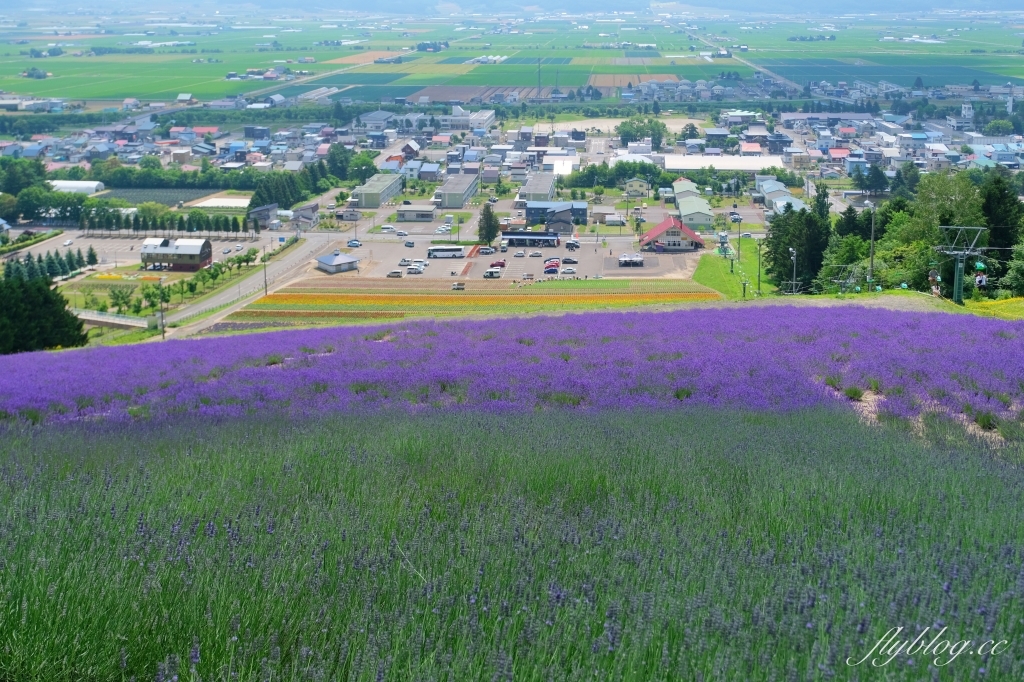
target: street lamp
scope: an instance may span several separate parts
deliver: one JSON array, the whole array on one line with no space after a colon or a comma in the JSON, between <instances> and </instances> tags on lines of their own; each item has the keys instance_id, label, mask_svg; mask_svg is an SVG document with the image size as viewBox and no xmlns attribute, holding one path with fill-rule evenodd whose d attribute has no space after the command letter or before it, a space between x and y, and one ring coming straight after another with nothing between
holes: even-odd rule
<instances>
[{"instance_id":1,"label":"street lamp","mask_svg":"<svg viewBox=\"0 0 1024 682\"><path fill-rule=\"evenodd\" d=\"M796 292L796 267L797 253L794 248L789 248L793 265L792 285L793 289L792 293L795 294Z\"/></svg>"},{"instance_id":2,"label":"street lamp","mask_svg":"<svg viewBox=\"0 0 1024 682\"><path fill-rule=\"evenodd\" d=\"M763 239L756 239L756 243L758 250L758 271L757 275L758 279L758 295L761 295L761 256L763 243Z\"/></svg>"}]
</instances>

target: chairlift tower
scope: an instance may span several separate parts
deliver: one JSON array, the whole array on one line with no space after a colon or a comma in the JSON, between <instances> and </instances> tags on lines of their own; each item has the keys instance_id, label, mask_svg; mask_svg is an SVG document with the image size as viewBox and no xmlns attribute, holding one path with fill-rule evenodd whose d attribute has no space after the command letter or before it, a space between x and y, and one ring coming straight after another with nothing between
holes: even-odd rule
<instances>
[{"instance_id":1,"label":"chairlift tower","mask_svg":"<svg viewBox=\"0 0 1024 682\"><path fill-rule=\"evenodd\" d=\"M980 255L983 250L976 245L981 235L987 228L981 227L951 226L940 226L944 239L944 244L935 248L940 252L954 257L955 261L955 273L953 287L953 302L958 305L963 305L963 289L964 267L967 257Z\"/></svg>"}]
</instances>

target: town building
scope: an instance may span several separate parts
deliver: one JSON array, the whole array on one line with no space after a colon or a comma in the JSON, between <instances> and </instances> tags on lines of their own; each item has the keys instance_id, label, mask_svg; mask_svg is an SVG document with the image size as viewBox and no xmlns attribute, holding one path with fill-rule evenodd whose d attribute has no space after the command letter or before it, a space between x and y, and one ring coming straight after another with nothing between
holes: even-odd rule
<instances>
[{"instance_id":1,"label":"town building","mask_svg":"<svg viewBox=\"0 0 1024 682\"><path fill-rule=\"evenodd\" d=\"M527 225L545 224L549 222L549 217L554 213L569 211L571 216L571 221L586 225L589 205L584 201L562 202L553 202L526 202L524 213Z\"/></svg>"},{"instance_id":2,"label":"town building","mask_svg":"<svg viewBox=\"0 0 1024 682\"><path fill-rule=\"evenodd\" d=\"M341 250L336 250L331 254L326 255L317 258L317 269L330 274L334 274L348 271L357 270L360 258L341 253Z\"/></svg>"},{"instance_id":3,"label":"town building","mask_svg":"<svg viewBox=\"0 0 1024 682\"><path fill-rule=\"evenodd\" d=\"M404 205L399 207L397 211L397 220L400 222L430 222L434 220L436 216L436 206L432 204L420 204L418 205Z\"/></svg>"},{"instance_id":4,"label":"town building","mask_svg":"<svg viewBox=\"0 0 1024 682\"><path fill-rule=\"evenodd\" d=\"M519 190L516 200L517 207L522 208L519 204L529 202L543 202L553 200L555 189L555 175L552 173L534 173Z\"/></svg>"},{"instance_id":5,"label":"town building","mask_svg":"<svg viewBox=\"0 0 1024 682\"><path fill-rule=\"evenodd\" d=\"M196 271L212 263L213 251L211 241L204 239L179 239L175 240L158 238L146 238L140 252L141 263L145 267L152 266L179 271Z\"/></svg>"},{"instance_id":6,"label":"town building","mask_svg":"<svg viewBox=\"0 0 1024 682\"><path fill-rule=\"evenodd\" d=\"M437 207L444 209L463 208L478 191L480 184L480 175L475 175L461 174L457 175L449 175L442 186L435 191L433 202Z\"/></svg>"},{"instance_id":7,"label":"town building","mask_svg":"<svg viewBox=\"0 0 1024 682\"><path fill-rule=\"evenodd\" d=\"M360 208L379 208L391 199L401 193L403 176L398 174L375 174L366 183L354 189L349 201L351 207Z\"/></svg>"},{"instance_id":8,"label":"town building","mask_svg":"<svg viewBox=\"0 0 1024 682\"><path fill-rule=\"evenodd\" d=\"M639 242L642 249L651 249L661 252L689 251L703 248L705 244L703 239L693 230L676 217L670 216L653 228L641 236Z\"/></svg>"}]
</instances>

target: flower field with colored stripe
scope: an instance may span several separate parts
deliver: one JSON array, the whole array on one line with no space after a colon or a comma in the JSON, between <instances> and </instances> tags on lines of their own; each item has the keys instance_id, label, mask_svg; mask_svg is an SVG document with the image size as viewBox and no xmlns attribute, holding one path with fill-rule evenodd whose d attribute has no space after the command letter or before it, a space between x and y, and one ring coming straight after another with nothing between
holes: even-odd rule
<instances>
[{"instance_id":1,"label":"flower field with colored stripe","mask_svg":"<svg viewBox=\"0 0 1024 682\"><path fill-rule=\"evenodd\" d=\"M288 289L262 298L246 308L230 316L230 320L252 320L278 317L292 319L305 316L316 318L379 314L392 316L423 315L433 316L495 313L510 314L543 311L605 309L619 309L661 304L676 304L720 299L716 292L686 283L671 287L638 287L622 282L606 286L582 287L533 285L522 289L488 288L477 291L412 290L401 288L387 292L372 290Z\"/></svg>"},{"instance_id":2,"label":"flower field with colored stripe","mask_svg":"<svg viewBox=\"0 0 1024 682\"><path fill-rule=\"evenodd\" d=\"M250 306L250 310L282 310L393 311L437 315L464 312L512 312L542 309L607 307L614 308L663 303L679 303L718 299L717 295L702 292L598 293L576 292L556 295L527 293L481 294L459 295L464 292L457 292L453 295L436 294L271 294Z\"/></svg>"}]
</instances>

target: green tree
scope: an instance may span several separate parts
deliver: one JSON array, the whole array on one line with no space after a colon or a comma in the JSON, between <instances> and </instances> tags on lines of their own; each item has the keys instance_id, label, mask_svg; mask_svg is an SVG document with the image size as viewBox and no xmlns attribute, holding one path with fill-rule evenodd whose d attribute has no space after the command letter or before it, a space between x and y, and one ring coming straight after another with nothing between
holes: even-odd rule
<instances>
[{"instance_id":1,"label":"green tree","mask_svg":"<svg viewBox=\"0 0 1024 682\"><path fill-rule=\"evenodd\" d=\"M0 195L0 218L10 223L14 223L18 217L17 197L4 193Z\"/></svg>"},{"instance_id":2,"label":"green tree","mask_svg":"<svg viewBox=\"0 0 1024 682\"><path fill-rule=\"evenodd\" d=\"M997 136L995 137L1012 135L1014 132L1013 122L1003 119L997 119L988 123L984 129L984 134L988 136Z\"/></svg>"},{"instance_id":3,"label":"green tree","mask_svg":"<svg viewBox=\"0 0 1024 682\"><path fill-rule=\"evenodd\" d=\"M859 233L860 217L857 211L852 205L848 205L845 211L841 213L839 219L836 224L836 234L840 237Z\"/></svg>"},{"instance_id":4,"label":"green tree","mask_svg":"<svg viewBox=\"0 0 1024 682\"><path fill-rule=\"evenodd\" d=\"M889 185L888 179L883 170L878 165L874 163L870 165L865 184L869 193L875 194L883 192L887 190Z\"/></svg>"},{"instance_id":5,"label":"green tree","mask_svg":"<svg viewBox=\"0 0 1024 682\"><path fill-rule=\"evenodd\" d=\"M860 165L859 164L854 167L853 172L849 175L855 188L864 192L867 188L867 177L864 173Z\"/></svg>"},{"instance_id":6,"label":"green tree","mask_svg":"<svg viewBox=\"0 0 1024 682\"><path fill-rule=\"evenodd\" d=\"M87 265L92 266L97 265L98 261L98 257L94 248L91 244L87 249L86 261Z\"/></svg>"},{"instance_id":7,"label":"green tree","mask_svg":"<svg viewBox=\"0 0 1024 682\"><path fill-rule=\"evenodd\" d=\"M1012 253L1012 258L1008 265L1006 273L999 282L1000 286L1010 290L1016 296L1024 296L1024 241L1014 246Z\"/></svg>"},{"instance_id":8,"label":"green tree","mask_svg":"<svg viewBox=\"0 0 1024 682\"><path fill-rule=\"evenodd\" d=\"M108 297L112 306L116 308L118 313L120 313L129 308L136 287L132 285L123 284L125 285L111 285L108 289Z\"/></svg>"},{"instance_id":9,"label":"green tree","mask_svg":"<svg viewBox=\"0 0 1024 682\"><path fill-rule=\"evenodd\" d=\"M919 182L921 178L920 172L916 165L911 161L907 161L901 166L900 170L907 190L911 193L915 193Z\"/></svg>"},{"instance_id":10,"label":"green tree","mask_svg":"<svg viewBox=\"0 0 1024 682\"><path fill-rule=\"evenodd\" d=\"M0 281L0 354L4 354L81 346L86 343L87 337L83 330L83 323L67 309L67 299L41 279L6 278Z\"/></svg>"},{"instance_id":11,"label":"green tree","mask_svg":"<svg viewBox=\"0 0 1024 682\"><path fill-rule=\"evenodd\" d=\"M28 220L34 220L40 217L42 213L51 203L50 192L41 186L32 186L24 189L18 194L17 203L17 210L23 219Z\"/></svg>"},{"instance_id":12,"label":"green tree","mask_svg":"<svg viewBox=\"0 0 1024 682\"><path fill-rule=\"evenodd\" d=\"M1006 254L1019 242L1024 221L1024 205L1017 196L1017 190L1003 174L997 171L991 171L986 174L985 180L980 189L981 210L987 227L987 246L1001 251L1000 255ZM990 277L995 278L1000 277L1004 274L1006 266L1002 262L1002 258L997 257L991 265Z\"/></svg>"},{"instance_id":13,"label":"green tree","mask_svg":"<svg viewBox=\"0 0 1024 682\"><path fill-rule=\"evenodd\" d=\"M55 257L47 250L44 260L45 273L50 280L57 278L61 275L61 269Z\"/></svg>"},{"instance_id":14,"label":"green tree","mask_svg":"<svg viewBox=\"0 0 1024 682\"><path fill-rule=\"evenodd\" d=\"M490 244L497 238L500 232L500 223L491 206L488 202L482 208L478 225L479 238L482 243Z\"/></svg>"}]
</instances>

